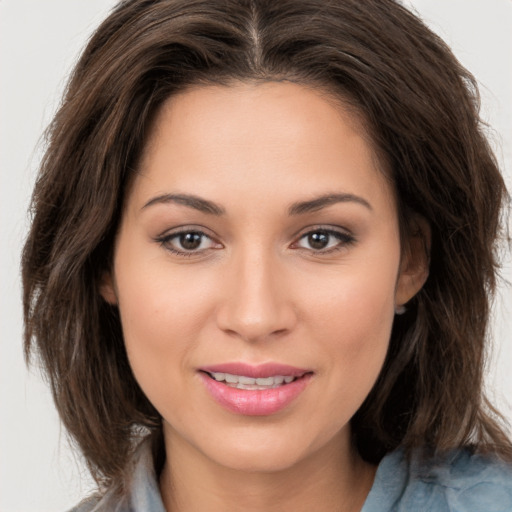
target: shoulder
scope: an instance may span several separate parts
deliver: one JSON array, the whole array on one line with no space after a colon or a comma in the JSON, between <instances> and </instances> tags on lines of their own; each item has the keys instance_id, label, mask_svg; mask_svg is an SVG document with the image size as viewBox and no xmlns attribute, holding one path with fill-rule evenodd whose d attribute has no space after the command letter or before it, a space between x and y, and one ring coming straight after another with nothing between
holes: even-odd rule
<instances>
[{"instance_id":1,"label":"shoulder","mask_svg":"<svg viewBox=\"0 0 512 512\"><path fill-rule=\"evenodd\" d=\"M97 497L93 496L84 500L74 507L71 509L67 511L69 512L93 512L98 503L100 499L101 498Z\"/></svg>"},{"instance_id":2,"label":"shoulder","mask_svg":"<svg viewBox=\"0 0 512 512\"><path fill-rule=\"evenodd\" d=\"M416 488L423 488L430 489L431 497L437 497L440 503L446 503L447 510L469 511L476 512L512 511L512 466L504 463L496 458L473 454L468 450L462 450L453 453L441 460L425 465L418 462L412 462L413 480L418 482Z\"/></svg>"},{"instance_id":3,"label":"shoulder","mask_svg":"<svg viewBox=\"0 0 512 512\"><path fill-rule=\"evenodd\" d=\"M86 499L68 512L165 512L159 489L158 482L155 473L151 447L151 440L148 438L141 443L134 453L128 478L125 482L126 492L117 492L113 487L100 496L93 496Z\"/></svg>"},{"instance_id":4,"label":"shoulder","mask_svg":"<svg viewBox=\"0 0 512 512\"><path fill-rule=\"evenodd\" d=\"M67 512L134 512L133 508L127 502L125 497L117 497L114 493L107 492L101 496L97 495L92 496L85 499ZM138 512L138 509L134 511Z\"/></svg>"},{"instance_id":5,"label":"shoulder","mask_svg":"<svg viewBox=\"0 0 512 512\"><path fill-rule=\"evenodd\" d=\"M407 457L399 450L385 457L379 466L373 487L362 512L386 511L397 512L412 510L419 511L497 512L512 511L512 466L495 458L474 454L468 450L454 451L442 458L425 462L417 456ZM381 508L385 501L387 508ZM374 508L378 501L380 507Z\"/></svg>"}]
</instances>

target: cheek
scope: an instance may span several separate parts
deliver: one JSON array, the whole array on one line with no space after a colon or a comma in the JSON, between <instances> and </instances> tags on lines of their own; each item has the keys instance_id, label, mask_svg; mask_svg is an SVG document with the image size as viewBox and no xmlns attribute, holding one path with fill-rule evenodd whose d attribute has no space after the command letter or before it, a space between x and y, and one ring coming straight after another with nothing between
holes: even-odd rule
<instances>
[{"instance_id":1,"label":"cheek","mask_svg":"<svg viewBox=\"0 0 512 512\"><path fill-rule=\"evenodd\" d=\"M133 264L133 270L130 264L126 265L123 274L129 279L117 281L120 299L120 307L123 318L123 326L128 336L132 333L136 333L156 343L160 337L166 346L165 339L176 337L179 331L181 337L199 327L199 321L208 302L208 282L197 278L191 279L189 273L172 271L172 267L164 261L151 261L145 266Z\"/></svg>"},{"instance_id":2,"label":"cheek","mask_svg":"<svg viewBox=\"0 0 512 512\"><path fill-rule=\"evenodd\" d=\"M379 339L383 330L388 332L394 315L394 294L396 279L396 272L394 267L387 271L372 270L372 267L362 267L358 269L353 266L340 269L325 278L322 283L317 282L315 287L313 283L305 284L310 291L308 295L309 308L303 308L311 319L316 318L322 326L338 334L339 339L342 344L355 343L357 347L371 340L373 332Z\"/></svg>"},{"instance_id":3,"label":"cheek","mask_svg":"<svg viewBox=\"0 0 512 512\"><path fill-rule=\"evenodd\" d=\"M315 286L315 292L309 297L310 307L306 309L308 317L304 325L315 326L308 333L309 337L317 340L316 347L329 355L329 364L327 373L334 407L340 397L347 401L347 409L355 412L371 389L380 372L387 352L394 316L394 291L396 279L396 267L391 265L386 269L381 265L374 267L370 265L359 269L354 266L339 270L337 274L324 282L322 286Z\"/></svg>"},{"instance_id":4,"label":"cheek","mask_svg":"<svg viewBox=\"0 0 512 512\"><path fill-rule=\"evenodd\" d=\"M174 381L177 387L179 383L178 376L182 369L188 367L189 358L200 338L199 333L209 314L210 306L208 284L205 280L185 278L186 272L171 272L166 261L153 261L146 265L137 264L136 261L124 261L120 259L117 267L123 269L117 282L121 319L125 344L131 367L139 383L149 397L155 394L150 390L169 388L169 381Z\"/></svg>"}]
</instances>

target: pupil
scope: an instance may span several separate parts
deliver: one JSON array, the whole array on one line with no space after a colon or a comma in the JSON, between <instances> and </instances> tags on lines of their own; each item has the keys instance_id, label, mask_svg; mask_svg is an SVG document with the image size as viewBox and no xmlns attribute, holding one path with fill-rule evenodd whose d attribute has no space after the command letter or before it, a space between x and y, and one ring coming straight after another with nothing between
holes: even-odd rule
<instances>
[{"instance_id":1,"label":"pupil","mask_svg":"<svg viewBox=\"0 0 512 512\"><path fill-rule=\"evenodd\" d=\"M321 249L325 248L328 244L329 240L329 235L325 233L317 232L315 233L311 233L308 237L308 241L311 247L317 249Z\"/></svg>"},{"instance_id":2,"label":"pupil","mask_svg":"<svg viewBox=\"0 0 512 512\"><path fill-rule=\"evenodd\" d=\"M181 235L180 236L180 243L183 248L189 250L197 249L201 243L201 235L197 233L186 233Z\"/></svg>"}]
</instances>

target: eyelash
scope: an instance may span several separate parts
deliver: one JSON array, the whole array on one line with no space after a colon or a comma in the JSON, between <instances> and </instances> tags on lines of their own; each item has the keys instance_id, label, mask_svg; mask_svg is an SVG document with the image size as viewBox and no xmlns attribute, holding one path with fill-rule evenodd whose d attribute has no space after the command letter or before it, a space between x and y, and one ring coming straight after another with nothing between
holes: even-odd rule
<instances>
[{"instance_id":1,"label":"eyelash","mask_svg":"<svg viewBox=\"0 0 512 512\"><path fill-rule=\"evenodd\" d=\"M327 235L329 237L333 237L338 240L338 243L334 246L327 249L319 249L317 250L305 248L298 248L311 251L315 254L322 255L328 254L345 249L356 242L356 238L352 235L346 232L323 227L316 228L310 229L299 237L298 241L293 244L295 246L301 241L312 235L317 234Z\"/></svg>"},{"instance_id":2,"label":"eyelash","mask_svg":"<svg viewBox=\"0 0 512 512\"><path fill-rule=\"evenodd\" d=\"M205 237L213 241L211 243L215 243L212 238L203 231L196 229L187 228L181 230L166 234L156 238L155 240L163 246L166 250L172 254L183 257L192 257L201 253L207 249L197 250L179 250L172 247L171 242L172 240L177 239L181 236L189 234L198 235L203 238Z\"/></svg>"},{"instance_id":3,"label":"eyelash","mask_svg":"<svg viewBox=\"0 0 512 512\"><path fill-rule=\"evenodd\" d=\"M333 229L329 229L322 227L310 229L299 237L292 245L293 248L309 251L315 254L321 255L328 254L344 249L356 242L355 237L351 234ZM187 228L157 237L155 241L159 243L168 251L172 254L182 257L192 257L205 251L209 248L198 250L183 250L175 249L171 244L172 240L179 238L180 236L193 234L199 236L203 239L206 238L211 240L214 245L216 242L209 235L199 229L193 229ZM334 246L327 249L318 249L318 250L297 246L299 242L314 234L326 235L337 239L339 243Z\"/></svg>"}]
</instances>

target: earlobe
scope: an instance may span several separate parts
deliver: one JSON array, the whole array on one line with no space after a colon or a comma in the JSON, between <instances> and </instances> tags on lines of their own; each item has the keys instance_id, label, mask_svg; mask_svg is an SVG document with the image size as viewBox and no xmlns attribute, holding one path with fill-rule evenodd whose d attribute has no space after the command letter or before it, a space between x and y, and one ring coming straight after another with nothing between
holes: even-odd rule
<instances>
[{"instance_id":1,"label":"earlobe","mask_svg":"<svg viewBox=\"0 0 512 512\"><path fill-rule=\"evenodd\" d=\"M104 300L108 303L112 305L118 305L117 295L115 289L113 277L111 272L105 272L102 277L100 281L99 291Z\"/></svg>"},{"instance_id":2,"label":"earlobe","mask_svg":"<svg viewBox=\"0 0 512 512\"><path fill-rule=\"evenodd\" d=\"M411 222L409 231L410 233L409 237L405 244L404 253L402 258L395 296L396 311L399 315L403 311L402 306L414 297L421 289L427 280L429 273L430 258L431 236L431 229L429 223L421 216L415 215Z\"/></svg>"}]
</instances>

